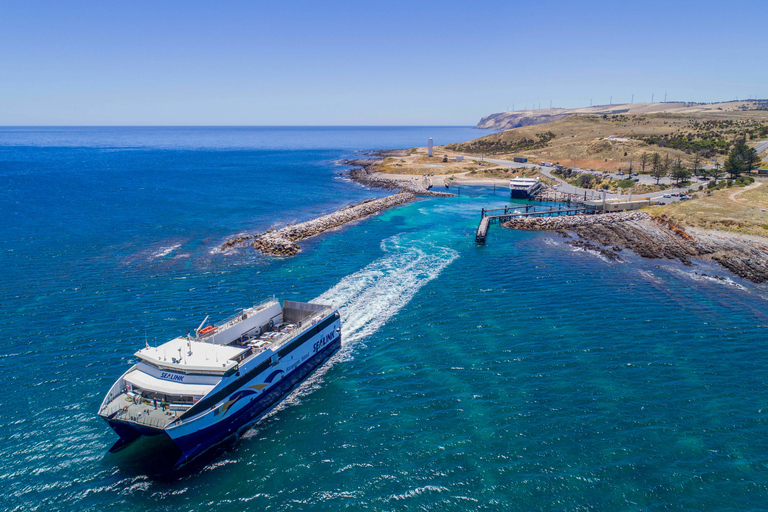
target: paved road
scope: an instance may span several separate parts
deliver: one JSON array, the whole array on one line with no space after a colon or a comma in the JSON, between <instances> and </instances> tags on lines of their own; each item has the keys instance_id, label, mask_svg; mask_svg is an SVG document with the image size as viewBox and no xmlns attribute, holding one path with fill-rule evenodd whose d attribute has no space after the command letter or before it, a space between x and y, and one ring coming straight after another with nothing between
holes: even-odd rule
<instances>
[{"instance_id":1,"label":"paved road","mask_svg":"<svg viewBox=\"0 0 768 512\"><path fill-rule=\"evenodd\" d=\"M758 142L755 148L758 154L762 154L764 152L768 151L768 140L764 141Z\"/></svg>"},{"instance_id":2,"label":"paved road","mask_svg":"<svg viewBox=\"0 0 768 512\"><path fill-rule=\"evenodd\" d=\"M557 190L560 192L583 196L586 192L588 198L592 197L593 193L596 199L598 195L595 190L582 188L573 186L561 179L551 174L552 168L541 167L535 164L529 163L518 163L512 161L464 155L466 159L478 161L486 161L494 164L517 168L522 168L537 169L546 176L558 182ZM671 194L673 193L684 194L698 190L698 186L709 182L695 180L689 187L671 188L666 190L643 194L633 194L633 198L658 198L659 202L667 203L679 200L679 198L662 198L663 194ZM655 179L647 175L642 175L638 177L642 183L649 184L655 184ZM659 183L670 185L674 182L669 178L662 178ZM617 179L624 179L629 177L625 175L622 176L611 174L611 176ZM616 198L620 196L615 194L607 193L606 198Z\"/></svg>"}]
</instances>

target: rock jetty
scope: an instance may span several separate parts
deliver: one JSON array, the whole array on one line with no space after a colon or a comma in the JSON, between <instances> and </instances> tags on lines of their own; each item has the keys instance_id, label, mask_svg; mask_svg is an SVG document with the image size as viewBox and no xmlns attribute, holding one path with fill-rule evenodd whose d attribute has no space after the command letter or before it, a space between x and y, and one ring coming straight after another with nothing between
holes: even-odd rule
<instances>
[{"instance_id":1,"label":"rock jetty","mask_svg":"<svg viewBox=\"0 0 768 512\"><path fill-rule=\"evenodd\" d=\"M566 241L569 245L597 251L611 259L621 259L619 253L625 246L645 258L662 258L677 259L689 266L692 258L714 261L741 277L757 283L768 282L768 239L732 233L689 228L688 231L667 216L652 216L644 212L620 212L605 214L513 219L503 224L507 228L533 230L552 230L569 239L573 232L579 239Z\"/></svg>"},{"instance_id":2,"label":"rock jetty","mask_svg":"<svg viewBox=\"0 0 768 512\"><path fill-rule=\"evenodd\" d=\"M279 229L271 229L262 233L235 237L224 242L220 248L223 251L248 244L265 254L283 256L289 256L294 255L300 251L300 247L296 242L309 237L358 219L363 218L388 208L406 203L416 198L415 194L404 192L379 199L370 199L340 209L333 213L294 225L288 225Z\"/></svg>"},{"instance_id":3,"label":"rock jetty","mask_svg":"<svg viewBox=\"0 0 768 512\"><path fill-rule=\"evenodd\" d=\"M416 195L434 197L454 197L454 194L429 190L418 179L410 180L398 180L386 177L373 171L371 166L377 161L371 160L358 160L346 162L360 165L364 163L364 166L351 169L348 174L353 181L372 187L382 188L389 190L399 190L409 192Z\"/></svg>"}]
</instances>

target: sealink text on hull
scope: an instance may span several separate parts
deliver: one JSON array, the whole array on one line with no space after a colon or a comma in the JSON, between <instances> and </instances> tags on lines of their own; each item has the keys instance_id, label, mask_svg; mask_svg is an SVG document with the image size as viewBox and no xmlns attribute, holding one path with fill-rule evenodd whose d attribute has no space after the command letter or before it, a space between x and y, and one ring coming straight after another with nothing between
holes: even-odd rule
<instances>
[{"instance_id":1,"label":"sealink text on hull","mask_svg":"<svg viewBox=\"0 0 768 512\"><path fill-rule=\"evenodd\" d=\"M142 436L166 435L183 453L175 465L185 464L212 446L235 434L261 417L280 402L341 346L341 325L339 313L330 306L289 301L280 302L273 299L248 308L214 325L206 326L207 316L193 336L177 337L157 347L146 347L135 353L138 361L115 382L100 406L99 413L121 438L109 450L116 451Z\"/></svg>"}]
</instances>

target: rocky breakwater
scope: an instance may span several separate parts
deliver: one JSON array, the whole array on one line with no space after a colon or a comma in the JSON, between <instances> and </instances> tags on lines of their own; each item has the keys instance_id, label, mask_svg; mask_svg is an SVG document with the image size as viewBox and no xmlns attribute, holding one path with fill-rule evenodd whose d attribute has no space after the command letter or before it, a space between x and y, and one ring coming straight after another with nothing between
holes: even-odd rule
<instances>
[{"instance_id":1,"label":"rocky breakwater","mask_svg":"<svg viewBox=\"0 0 768 512\"><path fill-rule=\"evenodd\" d=\"M388 208L406 203L415 199L415 195L406 191L380 199L371 199L342 208L333 213L294 225L288 225L279 229L271 229L265 232L252 235L245 235L232 238L223 243L220 249L224 251L249 244L263 253L271 255L288 256L294 255L300 251L300 247L296 242L309 237L358 219L363 218Z\"/></svg>"},{"instance_id":2,"label":"rocky breakwater","mask_svg":"<svg viewBox=\"0 0 768 512\"><path fill-rule=\"evenodd\" d=\"M433 191L424 186L422 179L414 176L414 179L406 180L389 178L381 174L374 171L371 164L367 164L362 167L353 168L349 172L349 177L354 181L371 187L375 187L390 190L399 190L409 192L416 195L434 197L455 197L450 193ZM363 162L373 162L369 160L363 161L351 161L347 162L359 164Z\"/></svg>"},{"instance_id":3,"label":"rocky breakwater","mask_svg":"<svg viewBox=\"0 0 768 512\"><path fill-rule=\"evenodd\" d=\"M734 233L684 228L665 216L652 216L644 212L620 212L600 215L587 215L534 218L530 217L513 219L504 223L505 227L516 229L557 231L562 237L571 238L573 233L579 238L566 241L569 245L595 251L613 260L621 260L619 253L624 248L631 249L642 257L678 259L686 265L691 265L691 258L714 261L741 277L757 283L768 282L768 239L741 235Z\"/></svg>"}]
</instances>

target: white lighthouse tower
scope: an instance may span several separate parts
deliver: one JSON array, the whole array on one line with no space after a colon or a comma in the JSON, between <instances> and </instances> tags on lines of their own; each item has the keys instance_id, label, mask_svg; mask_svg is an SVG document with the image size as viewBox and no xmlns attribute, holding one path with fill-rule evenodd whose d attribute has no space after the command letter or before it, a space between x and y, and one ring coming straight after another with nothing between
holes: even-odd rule
<instances>
[{"instance_id":1,"label":"white lighthouse tower","mask_svg":"<svg viewBox=\"0 0 768 512\"><path fill-rule=\"evenodd\" d=\"M431 157L433 156L433 139L430 137L428 141L428 156Z\"/></svg>"}]
</instances>

